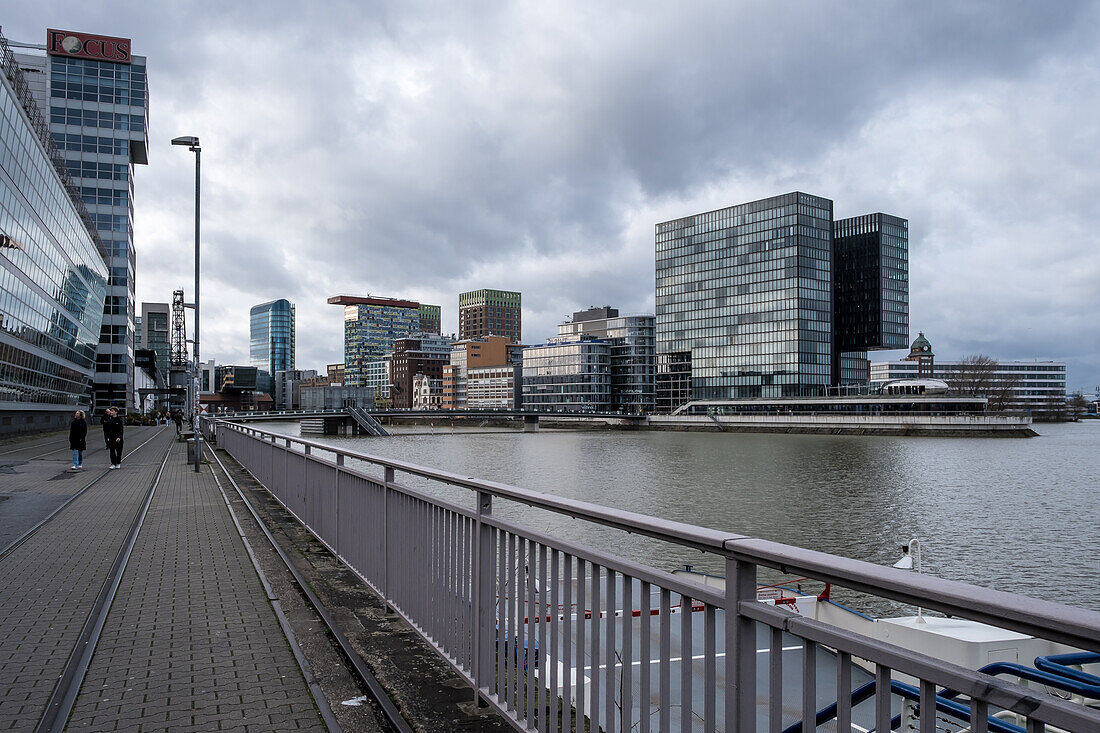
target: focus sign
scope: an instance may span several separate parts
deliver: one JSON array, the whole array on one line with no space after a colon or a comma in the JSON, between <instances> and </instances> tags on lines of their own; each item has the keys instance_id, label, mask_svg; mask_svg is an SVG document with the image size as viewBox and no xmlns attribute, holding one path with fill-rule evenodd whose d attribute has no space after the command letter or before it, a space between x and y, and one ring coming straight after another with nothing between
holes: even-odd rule
<instances>
[{"instance_id":1,"label":"focus sign","mask_svg":"<svg viewBox=\"0 0 1100 733\"><path fill-rule=\"evenodd\" d=\"M47 29L47 51L50 55L65 56L127 64L131 63L131 39L95 35L52 29Z\"/></svg>"}]
</instances>

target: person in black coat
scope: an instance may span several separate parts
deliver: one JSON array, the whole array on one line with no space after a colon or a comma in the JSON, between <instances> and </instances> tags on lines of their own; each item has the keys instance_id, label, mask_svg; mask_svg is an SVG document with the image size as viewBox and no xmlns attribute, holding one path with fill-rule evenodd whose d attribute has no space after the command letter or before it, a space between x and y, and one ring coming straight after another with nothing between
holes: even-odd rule
<instances>
[{"instance_id":1,"label":"person in black coat","mask_svg":"<svg viewBox=\"0 0 1100 733\"><path fill-rule=\"evenodd\" d=\"M83 454L86 449L86 439L88 428L84 412L79 410L74 413L74 419L70 422L69 443L72 453L73 463L72 470L79 470L83 468Z\"/></svg>"},{"instance_id":2,"label":"person in black coat","mask_svg":"<svg viewBox=\"0 0 1100 733\"><path fill-rule=\"evenodd\" d=\"M120 468L123 448L124 421L114 408L108 408L105 412L102 422L103 433L106 446L110 453L111 469Z\"/></svg>"}]
</instances>

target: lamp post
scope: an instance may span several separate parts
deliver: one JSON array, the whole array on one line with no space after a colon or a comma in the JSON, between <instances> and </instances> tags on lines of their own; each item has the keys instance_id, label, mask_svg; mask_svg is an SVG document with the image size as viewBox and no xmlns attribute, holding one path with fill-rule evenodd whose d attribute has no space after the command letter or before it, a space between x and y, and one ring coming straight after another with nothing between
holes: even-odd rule
<instances>
[{"instance_id":1,"label":"lamp post","mask_svg":"<svg viewBox=\"0 0 1100 733\"><path fill-rule=\"evenodd\" d=\"M921 544L919 539L913 538L907 544L902 546L903 556L892 566L896 568L908 570L915 570L919 575L922 571L921 556ZM917 623L926 623L923 617L923 609L918 607Z\"/></svg>"},{"instance_id":2,"label":"lamp post","mask_svg":"<svg viewBox=\"0 0 1100 733\"><path fill-rule=\"evenodd\" d=\"M199 138L195 136L183 136L175 138L170 142L174 145L187 146L195 155L195 267L194 282L195 299L194 306L195 316L193 356L193 371L192 382L194 393L192 408L195 445L194 454L194 470L199 473L201 464L201 445L202 439L199 421L199 376L201 372L199 359L200 293L199 289L200 283L200 168L201 150Z\"/></svg>"}]
</instances>

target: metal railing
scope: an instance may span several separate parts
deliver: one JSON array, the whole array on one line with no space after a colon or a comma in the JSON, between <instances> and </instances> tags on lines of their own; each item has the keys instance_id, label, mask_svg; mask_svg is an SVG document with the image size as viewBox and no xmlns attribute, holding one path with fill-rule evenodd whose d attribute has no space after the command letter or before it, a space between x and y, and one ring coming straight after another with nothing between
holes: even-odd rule
<instances>
[{"instance_id":1,"label":"metal railing","mask_svg":"<svg viewBox=\"0 0 1100 733\"><path fill-rule=\"evenodd\" d=\"M836 700L836 730L850 730L859 715L864 729L888 730L900 703L888 692L898 674L918 679L918 713L942 706L939 689L951 690L971 712L970 730L988 731L987 715L1011 715L1029 730L1100 730L1099 711L829 625L757 600L757 567L772 568L1092 651L1100 651L1100 613L889 568L768 541L665 520L326 446L318 442L218 421L216 441L421 634L477 691L478 696L522 729L545 731L778 731L799 721L811 728L822 705ZM645 536L724 558L727 579L724 591L531 529L493 513L498 499ZM469 503L456 503L410 486L410 479L469 491ZM870 680L882 691L858 709L850 694ZM936 715L919 715L919 731L936 731ZM854 657L872 663L873 675L853 664ZM822 674L821 662L834 659L833 672Z\"/></svg>"}]
</instances>

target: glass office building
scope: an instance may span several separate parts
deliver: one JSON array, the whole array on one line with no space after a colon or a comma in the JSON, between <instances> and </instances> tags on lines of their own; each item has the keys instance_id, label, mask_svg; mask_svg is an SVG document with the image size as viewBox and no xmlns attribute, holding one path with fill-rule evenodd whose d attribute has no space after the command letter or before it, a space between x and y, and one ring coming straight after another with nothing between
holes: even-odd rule
<instances>
[{"instance_id":1,"label":"glass office building","mask_svg":"<svg viewBox=\"0 0 1100 733\"><path fill-rule=\"evenodd\" d=\"M145 57L130 54L130 40L48 29L46 43L15 55L28 80L28 85L43 115L48 117L50 131L98 231L109 276L97 353L94 385L96 414L111 405L123 411L132 407L136 305L135 298L136 258L133 231L134 164L147 164L148 95Z\"/></svg>"},{"instance_id":2,"label":"glass office building","mask_svg":"<svg viewBox=\"0 0 1100 733\"><path fill-rule=\"evenodd\" d=\"M522 398L524 409L572 412L607 412L611 410L611 350L608 342L587 337L564 336L548 339L546 344L523 349Z\"/></svg>"},{"instance_id":3,"label":"glass office building","mask_svg":"<svg viewBox=\"0 0 1100 733\"><path fill-rule=\"evenodd\" d=\"M799 192L787 194L661 223L656 226L657 407L668 412L688 399L774 398L825 394L831 386L854 381L867 383L867 349L889 348L903 331L901 346L907 337L908 290L907 221L879 213L834 223L832 200ZM685 395L686 373L690 372L690 394ZM837 275L838 260L845 274ZM834 227L841 241L835 243Z\"/></svg>"},{"instance_id":4,"label":"glass office building","mask_svg":"<svg viewBox=\"0 0 1100 733\"><path fill-rule=\"evenodd\" d=\"M832 201L797 192L657 224L656 231L656 335L658 353L690 352L692 399L790 396L823 392L830 383L832 356Z\"/></svg>"},{"instance_id":5,"label":"glass office building","mask_svg":"<svg viewBox=\"0 0 1100 733\"><path fill-rule=\"evenodd\" d=\"M634 414L649 414L655 410L655 375L656 367L655 318L651 315L620 315L618 309L604 306L573 313L571 320L558 326L558 336L589 336L609 343L610 383L610 400L612 411Z\"/></svg>"},{"instance_id":6,"label":"glass office building","mask_svg":"<svg viewBox=\"0 0 1100 733\"><path fill-rule=\"evenodd\" d=\"M49 135L47 125L17 64L12 60L6 39L0 36L0 195L0 434L60 429L67 426L75 409L90 410L90 384L94 373L108 274L94 233L87 225L87 212L82 202L67 191L72 182Z\"/></svg>"},{"instance_id":7,"label":"glass office building","mask_svg":"<svg viewBox=\"0 0 1100 733\"><path fill-rule=\"evenodd\" d=\"M250 365L255 367L263 373L259 381L261 390L273 395L274 391L273 379L276 372L295 369L295 306L286 299L279 299L254 306L250 311Z\"/></svg>"},{"instance_id":8,"label":"glass office building","mask_svg":"<svg viewBox=\"0 0 1100 733\"><path fill-rule=\"evenodd\" d=\"M344 358L345 372L344 383L349 386L366 386L366 364L381 359L393 351L394 340L414 334L425 333L425 326L436 330L426 332L438 334L440 308L414 301L380 297L335 296L328 299L327 303L344 306Z\"/></svg>"},{"instance_id":9,"label":"glass office building","mask_svg":"<svg viewBox=\"0 0 1100 733\"><path fill-rule=\"evenodd\" d=\"M866 384L869 378L868 350L907 348L909 331L908 302L908 221L882 213L873 213L835 221L833 225L834 279L834 373L837 385Z\"/></svg>"}]
</instances>

